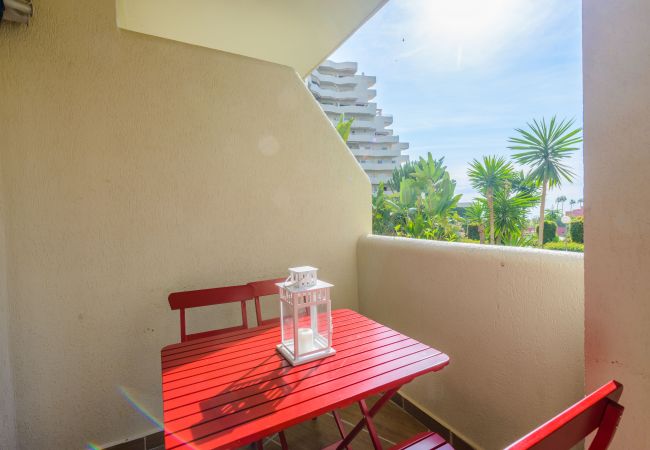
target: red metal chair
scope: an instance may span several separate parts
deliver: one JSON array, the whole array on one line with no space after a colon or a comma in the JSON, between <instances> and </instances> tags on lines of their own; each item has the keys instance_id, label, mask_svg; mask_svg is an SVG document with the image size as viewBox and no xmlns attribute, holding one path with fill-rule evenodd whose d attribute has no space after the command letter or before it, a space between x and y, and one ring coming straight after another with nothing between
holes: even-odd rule
<instances>
[{"instance_id":1,"label":"red metal chair","mask_svg":"<svg viewBox=\"0 0 650 450\"><path fill-rule=\"evenodd\" d=\"M260 297L275 295L279 293L279 290L275 283L284 282L287 278L279 278L275 279L264 280L247 283L253 290L253 294L255 302L255 307L257 323L258 326L277 323L279 322L279 317L276 317L267 319L263 319L262 316Z\"/></svg>"},{"instance_id":2,"label":"red metal chair","mask_svg":"<svg viewBox=\"0 0 650 450\"><path fill-rule=\"evenodd\" d=\"M253 299L253 291L251 286L247 285L237 285L224 287L171 293L168 297L169 303L172 310L180 310L180 326L181 342L220 334L224 333L248 328L248 322L246 310L246 301ZM241 302L242 325L191 334L187 334L186 330L185 309L230 303Z\"/></svg>"},{"instance_id":3,"label":"red metal chair","mask_svg":"<svg viewBox=\"0 0 650 450\"><path fill-rule=\"evenodd\" d=\"M569 449L581 441L595 430L598 430L589 448L591 450L603 450L607 449L615 433L624 409L618 402L624 386L616 381L612 380L552 419L508 447L506 450L525 450L529 449L542 450L556 450Z\"/></svg>"},{"instance_id":4,"label":"red metal chair","mask_svg":"<svg viewBox=\"0 0 650 450\"><path fill-rule=\"evenodd\" d=\"M180 310L180 324L181 342L212 336L228 332L246 329L248 328L248 322L246 308L246 302L254 297L254 283L240 285L171 293L168 298L169 303L172 310ZM186 330L185 309L199 307L231 303L240 302L241 306L242 323L241 325L213 330L191 334L187 334ZM275 285L275 292L267 293L269 289L267 283L284 281L284 279L268 280L257 283L256 311L258 318L258 326L261 315L259 307L259 296L270 295L279 291ZM284 432L278 432L282 449L289 450ZM263 449L263 440L255 443L257 449Z\"/></svg>"},{"instance_id":5,"label":"red metal chair","mask_svg":"<svg viewBox=\"0 0 650 450\"><path fill-rule=\"evenodd\" d=\"M598 430L588 450L606 450L613 437L624 409L618 402L623 389L621 384L613 380L604 385L546 423L509 446L504 450L566 450L570 449L584 439L595 430ZM445 441L441 436L433 432L424 432L391 448L391 450L453 450L452 446Z\"/></svg>"}]
</instances>

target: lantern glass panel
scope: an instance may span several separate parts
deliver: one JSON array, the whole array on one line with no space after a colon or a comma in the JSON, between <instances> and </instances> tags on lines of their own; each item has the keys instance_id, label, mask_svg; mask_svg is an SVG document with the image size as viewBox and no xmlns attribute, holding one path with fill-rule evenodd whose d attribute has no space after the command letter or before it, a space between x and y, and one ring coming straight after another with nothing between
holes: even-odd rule
<instances>
[{"instance_id":1,"label":"lantern glass panel","mask_svg":"<svg viewBox=\"0 0 650 450\"><path fill-rule=\"evenodd\" d=\"M291 306L282 301L280 302L281 314L282 342L282 345L290 352L293 357L295 357L294 350L294 342L293 338L294 330L294 322L293 311Z\"/></svg>"},{"instance_id":2,"label":"lantern glass panel","mask_svg":"<svg viewBox=\"0 0 650 450\"><path fill-rule=\"evenodd\" d=\"M316 346L322 349L330 346L330 332L331 328L330 321L330 308L328 304L321 303L321 304L312 306L315 318L315 323L313 323L314 331L314 341Z\"/></svg>"}]
</instances>

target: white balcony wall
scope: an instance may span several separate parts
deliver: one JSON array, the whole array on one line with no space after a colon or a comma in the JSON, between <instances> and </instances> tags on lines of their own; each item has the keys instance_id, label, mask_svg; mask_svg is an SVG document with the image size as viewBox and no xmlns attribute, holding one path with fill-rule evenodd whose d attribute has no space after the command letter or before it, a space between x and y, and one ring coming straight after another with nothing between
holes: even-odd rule
<instances>
[{"instance_id":1,"label":"white balcony wall","mask_svg":"<svg viewBox=\"0 0 650 450\"><path fill-rule=\"evenodd\" d=\"M363 84L367 86L373 86L376 82L376 77L373 76L359 75L339 76L321 73L317 71L311 73L311 77L316 79L322 83L320 84L351 85Z\"/></svg>"},{"instance_id":2,"label":"white balcony wall","mask_svg":"<svg viewBox=\"0 0 650 450\"><path fill-rule=\"evenodd\" d=\"M589 390L614 377L625 385L621 403L626 407L612 449L650 449L650 275L650 211L647 207L650 190L647 171L650 167L650 135L648 124L650 116L650 4L647 0L591 0L583 2L583 48L585 153L585 237L586 385Z\"/></svg>"},{"instance_id":3,"label":"white balcony wall","mask_svg":"<svg viewBox=\"0 0 650 450\"><path fill-rule=\"evenodd\" d=\"M406 158L406 156L402 155L400 149L396 148L390 148L386 150L378 149L352 148L351 151L356 156L365 156L380 157L384 157L388 159L399 159L400 161Z\"/></svg>"},{"instance_id":4,"label":"white balcony wall","mask_svg":"<svg viewBox=\"0 0 650 450\"><path fill-rule=\"evenodd\" d=\"M477 448L499 449L553 416L583 395L583 330L583 257L578 254L506 247L497 247L375 236L361 238L358 249L359 297L361 312L450 355L451 364L440 372L419 378L403 388L402 393ZM637 446L615 448L643 448Z\"/></svg>"},{"instance_id":5,"label":"white balcony wall","mask_svg":"<svg viewBox=\"0 0 650 450\"><path fill-rule=\"evenodd\" d=\"M342 106L322 104L321 106L323 110L327 113L334 113L338 115L342 113L367 114L375 116L377 111L377 107L376 103L368 103L367 105L361 106L356 105Z\"/></svg>"},{"instance_id":6,"label":"white balcony wall","mask_svg":"<svg viewBox=\"0 0 650 450\"><path fill-rule=\"evenodd\" d=\"M376 116L370 120L362 119L356 120L356 118L352 124L352 129L377 129L381 130L392 123L392 117L380 116Z\"/></svg>"},{"instance_id":7,"label":"white balcony wall","mask_svg":"<svg viewBox=\"0 0 650 450\"><path fill-rule=\"evenodd\" d=\"M319 65L322 67L328 68L336 71L356 73L358 67L356 62L336 62L329 60L325 60Z\"/></svg>"},{"instance_id":8,"label":"white balcony wall","mask_svg":"<svg viewBox=\"0 0 650 450\"><path fill-rule=\"evenodd\" d=\"M321 99L331 99L339 101L347 100L348 101L361 101L366 102L372 99L376 96L376 91L363 86L348 90L335 90L323 88L313 83L309 87L311 91L318 95Z\"/></svg>"},{"instance_id":9,"label":"white balcony wall","mask_svg":"<svg viewBox=\"0 0 650 450\"><path fill-rule=\"evenodd\" d=\"M392 158L387 157L384 163L379 163L374 159L370 160L366 160L366 162L362 162L363 160L360 161L361 167L366 170L382 170L391 171L399 165L400 161L396 158ZM396 163L391 163L392 159L395 159Z\"/></svg>"},{"instance_id":10,"label":"white balcony wall","mask_svg":"<svg viewBox=\"0 0 650 450\"><path fill-rule=\"evenodd\" d=\"M17 449L15 411L14 386L10 352L9 307L7 284L7 258L5 236L6 206L2 189L3 182L2 177L2 162L0 159L0 449Z\"/></svg>"},{"instance_id":11,"label":"white balcony wall","mask_svg":"<svg viewBox=\"0 0 650 450\"><path fill-rule=\"evenodd\" d=\"M152 425L120 392L123 387L144 409L161 418L160 348L179 339L178 311L169 311L168 292L232 284L286 274L287 267L313 263L321 276L334 283L333 306L357 308L356 245L359 236L370 231L370 183L295 71L288 67L117 29L114 2L80 2L72 0L42 1L29 27L0 26L0 83L2 143L0 149L8 268L7 284L0 277L0 309L6 287L10 314L0 313L10 324L10 350L14 373L18 446L22 449L81 449L89 443L101 447L152 432ZM237 306L190 317L191 331L237 323ZM6 339L0 334L0 411L10 410L6 394ZM0 441L2 450L17 448Z\"/></svg>"},{"instance_id":12,"label":"white balcony wall","mask_svg":"<svg viewBox=\"0 0 650 450\"><path fill-rule=\"evenodd\" d=\"M378 135L367 133L357 133L349 135L348 142L359 142L382 143L396 143L400 140L398 136L388 135Z\"/></svg>"}]
</instances>

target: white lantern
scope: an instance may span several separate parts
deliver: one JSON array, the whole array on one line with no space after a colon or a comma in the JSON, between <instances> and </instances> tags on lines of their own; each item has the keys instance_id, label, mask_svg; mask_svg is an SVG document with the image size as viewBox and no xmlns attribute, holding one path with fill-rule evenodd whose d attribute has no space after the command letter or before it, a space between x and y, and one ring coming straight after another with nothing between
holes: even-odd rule
<instances>
[{"instance_id":1,"label":"white lantern","mask_svg":"<svg viewBox=\"0 0 650 450\"><path fill-rule=\"evenodd\" d=\"M332 347L332 329L330 289L333 285L317 279L317 269L309 266L289 268L290 275L285 282L277 283L280 295L281 343L277 345L278 350L293 366L332 355L336 352Z\"/></svg>"}]
</instances>

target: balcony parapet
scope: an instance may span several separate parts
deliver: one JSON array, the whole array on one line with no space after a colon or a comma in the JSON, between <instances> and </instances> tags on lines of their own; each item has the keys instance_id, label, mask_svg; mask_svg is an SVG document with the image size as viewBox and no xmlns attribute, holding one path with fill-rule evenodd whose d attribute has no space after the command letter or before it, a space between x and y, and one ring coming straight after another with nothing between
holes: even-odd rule
<instances>
[{"instance_id":1,"label":"balcony parapet","mask_svg":"<svg viewBox=\"0 0 650 450\"><path fill-rule=\"evenodd\" d=\"M477 448L501 448L527 432L542 417L550 417L584 394L584 262L582 254L535 249L457 243L368 235L360 239L357 246L360 311L373 319L447 353L451 359L448 371L407 385L400 393L426 410L435 412L436 418ZM503 411L508 411L508 420L503 422Z\"/></svg>"}]
</instances>

